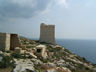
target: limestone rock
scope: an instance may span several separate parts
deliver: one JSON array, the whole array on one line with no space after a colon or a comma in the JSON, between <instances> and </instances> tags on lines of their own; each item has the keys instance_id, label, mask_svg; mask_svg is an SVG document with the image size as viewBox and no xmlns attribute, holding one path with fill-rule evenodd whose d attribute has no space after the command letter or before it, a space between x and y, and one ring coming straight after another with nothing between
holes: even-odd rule
<instances>
[{"instance_id":1,"label":"limestone rock","mask_svg":"<svg viewBox=\"0 0 96 72\"><path fill-rule=\"evenodd\" d=\"M25 60L21 59L19 60L15 59L16 65L15 70L14 68L14 72L23 72L27 70L34 71L34 66L33 62L28 59Z\"/></svg>"},{"instance_id":2,"label":"limestone rock","mask_svg":"<svg viewBox=\"0 0 96 72\"><path fill-rule=\"evenodd\" d=\"M56 68L57 72L70 72L72 71L65 67L58 67Z\"/></svg>"},{"instance_id":3,"label":"limestone rock","mask_svg":"<svg viewBox=\"0 0 96 72\"><path fill-rule=\"evenodd\" d=\"M34 58L37 58L37 56L32 53L30 53L30 56Z\"/></svg>"},{"instance_id":4,"label":"limestone rock","mask_svg":"<svg viewBox=\"0 0 96 72\"><path fill-rule=\"evenodd\" d=\"M48 62L46 65L50 67L54 67L55 69L56 65L54 63Z\"/></svg>"},{"instance_id":5,"label":"limestone rock","mask_svg":"<svg viewBox=\"0 0 96 72\"><path fill-rule=\"evenodd\" d=\"M32 62L36 65L41 64L39 65L43 64L43 62L37 59L31 59Z\"/></svg>"},{"instance_id":6,"label":"limestone rock","mask_svg":"<svg viewBox=\"0 0 96 72\"><path fill-rule=\"evenodd\" d=\"M3 57L1 55L0 58L0 63L2 61Z\"/></svg>"},{"instance_id":7,"label":"limestone rock","mask_svg":"<svg viewBox=\"0 0 96 72\"><path fill-rule=\"evenodd\" d=\"M2 50L1 52L0 50L0 54L3 54Z\"/></svg>"},{"instance_id":8,"label":"limestone rock","mask_svg":"<svg viewBox=\"0 0 96 72\"><path fill-rule=\"evenodd\" d=\"M34 53L26 51L23 53L26 54L27 57L36 58L37 58L36 54L35 56Z\"/></svg>"},{"instance_id":9,"label":"limestone rock","mask_svg":"<svg viewBox=\"0 0 96 72\"><path fill-rule=\"evenodd\" d=\"M66 64L64 60L62 59L60 60L55 62L57 66L65 66Z\"/></svg>"},{"instance_id":10,"label":"limestone rock","mask_svg":"<svg viewBox=\"0 0 96 72\"><path fill-rule=\"evenodd\" d=\"M53 68L51 69L47 69L46 72L55 72L57 71Z\"/></svg>"},{"instance_id":11,"label":"limestone rock","mask_svg":"<svg viewBox=\"0 0 96 72\"><path fill-rule=\"evenodd\" d=\"M16 47L15 50L16 53L21 53L21 49L22 50L20 47Z\"/></svg>"}]
</instances>

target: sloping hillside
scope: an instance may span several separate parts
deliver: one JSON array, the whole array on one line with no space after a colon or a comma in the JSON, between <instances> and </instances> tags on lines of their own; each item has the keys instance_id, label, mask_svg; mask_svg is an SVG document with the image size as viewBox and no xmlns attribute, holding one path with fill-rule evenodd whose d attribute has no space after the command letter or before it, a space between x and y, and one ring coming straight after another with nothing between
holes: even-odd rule
<instances>
[{"instance_id":1,"label":"sloping hillside","mask_svg":"<svg viewBox=\"0 0 96 72\"><path fill-rule=\"evenodd\" d=\"M88 62L86 59L79 56L75 54L74 54L67 49L59 45L53 45L45 43L42 43L38 41L32 40L22 37L20 37L20 39L22 43L22 45L25 45L26 47L27 48L23 50L19 49L18 49L14 51L4 52L0 52L0 64L4 65L4 67L0 69L0 72L2 72L1 69L4 69L10 66L10 67L14 68L13 71L14 72L96 72L96 65L91 63L92 62ZM7 59L6 60L6 56L11 58L10 59L7 63L3 61L7 61L9 58Z\"/></svg>"}]
</instances>

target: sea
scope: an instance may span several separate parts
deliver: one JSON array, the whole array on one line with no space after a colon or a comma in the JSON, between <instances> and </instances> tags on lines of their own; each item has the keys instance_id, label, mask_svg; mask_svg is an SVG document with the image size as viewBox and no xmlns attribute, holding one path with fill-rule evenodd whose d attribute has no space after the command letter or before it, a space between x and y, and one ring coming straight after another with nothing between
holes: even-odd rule
<instances>
[{"instance_id":1,"label":"sea","mask_svg":"<svg viewBox=\"0 0 96 72\"><path fill-rule=\"evenodd\" d=\"M71 51L71 52L76 54L87 59L89 61L95 64L96 64L96 40L83 40L69 39L56 39L56 43L62 46L63 46Z\"/></svg>"}]
</instances>

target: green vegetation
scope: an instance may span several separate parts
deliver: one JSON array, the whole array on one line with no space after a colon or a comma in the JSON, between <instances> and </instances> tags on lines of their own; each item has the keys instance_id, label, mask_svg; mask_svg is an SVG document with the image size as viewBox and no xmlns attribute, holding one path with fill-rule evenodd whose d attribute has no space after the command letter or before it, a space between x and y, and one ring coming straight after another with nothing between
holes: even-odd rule
<instances>
[{"instance_id":1,"label":"green vegetation","mask_svg":"<svg viewBox=\"0 0 96 72\"><path fill-rule=\"evenodd\" d=\"M33 48L37 46L27 45L26 44L26 48L30 48L28 49Z\"/></svg>"},{"instance_id":2,"label":"green vegetation","mask_svg":"<svg viewBox=\"0 0 96 72\"><path fill-rule=\"evenodd\" d=\"M37 65L36 65L33 67L37 70L39 71L37 72L41 72L41 65L39 64Z\"/></svg>"},{"instance_id":3,"label":"green vegetation","mask_svg":"<svg viewBox=\"0 0 96 72\"><path fill-rule=\"evenodd\" d=\"M22 55L19 53L15 53L15 52L11 54L12 57L17 58L22 58Z\"/></svg>"},{"instance_id":4,"label":"green vegetation","mask_svg":"<svg viewBox=\"0 0 96 72\"><path fill-rule=\"evenodd\" d=\"M88 63L89 63L84 57L76 56L77 59L83 62Z\"/></svg>"},{"instance_id":5,"label":"green vegetation","mask_svg":"<svg viewBox=\"0 0 96 72\"><path fill-rule=\"evenodd\" d=\"M0 54L0 57L2 57L2 60L0 62L0 68L5 68L11 66L13 67L14 65L14 61L12 57L10 56L5 56L2 54Z\"/></svg>"},{"instance_id":6,"label":"green vegetation","mask_svg":"<svg viewBox=\"0 0 96 72\"><path fill-rule=\"evenodd\" d=\"M72 54L69 50L65 48L64 51L70 53L68 54Z\"/></svg>"},{"instance_id":7,"label":"green vegetation","mask_svg":"<svg viewBox=\"0 0 96 72\"><path fill-rule=\"evenodd\" d=\"M26 48L32 48L32 46L26 46Z\"/></svg>"},{"instance_id":8,"label":"green vegetation","mask_svg":"<svg viewBox=\"0 0 96 72\"><path fill-rule=\"evenodd\" d=\"M75 68L77 69L73 71L75 72L94 72L94 71L86 67L83 66L79 68Z\"/></svg>"},{"instance_id":9,"label":"green vegetation","mask_svg":"<svg viewBox=\"0 0 96 72\"><path fill-rule=\"evenodd\" d=\"M56 52L61 50L61 47L57 47L53 49L51 46L47 46L48 51L51 52Z\"/></svg>"}]
</instances>

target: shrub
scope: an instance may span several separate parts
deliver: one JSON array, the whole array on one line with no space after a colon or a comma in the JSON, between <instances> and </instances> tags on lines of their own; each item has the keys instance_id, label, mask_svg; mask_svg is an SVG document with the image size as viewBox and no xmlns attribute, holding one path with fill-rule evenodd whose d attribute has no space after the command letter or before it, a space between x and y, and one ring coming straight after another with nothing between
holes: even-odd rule
<instances>
[{"instance_id":1,"label":"shrub","mask_svg":"<svg viewBox=\"0 0 96 72\"><path fill-rule=\"evenodd\" d=\"M0 54L0 55L2 58L2 60L0 62L0 68L5 68L11 66L13 67L14 65L14 61L12 57L10 56L5 56L2 54Z\"/></svg>"},{"instance_id":2,"label":"shrub","mask_svg":"<svg viewBox=\"0 0 96 72\"><path fill-rule=\"evenodd\" d=\"M72 54L69 50L65 48L64 51L69 53Z\"/></svg>"},{"instance_id":3,"label":"shrub","mask_svg":"<svg viewBox=\"0 0 96 72\"><path fill-rule=\"evenodd\" d=\"M17 58L22 58L22 55L19 53L15 53L15 52L11 54L12 57Z\"/></svg>"},{"instance_id":4,"label":"shrub","mask_svg":"<svg viewBox=\"0 0 96 72\"><path fill-rule=\"evenodd\" d=\"M32 46L26 46L26 48L32 48Z\"/></svg>"}]
</instances>

